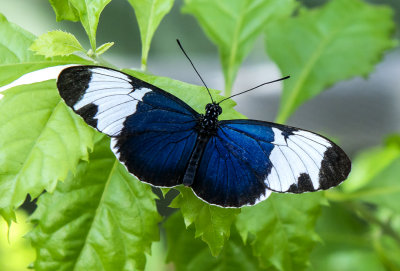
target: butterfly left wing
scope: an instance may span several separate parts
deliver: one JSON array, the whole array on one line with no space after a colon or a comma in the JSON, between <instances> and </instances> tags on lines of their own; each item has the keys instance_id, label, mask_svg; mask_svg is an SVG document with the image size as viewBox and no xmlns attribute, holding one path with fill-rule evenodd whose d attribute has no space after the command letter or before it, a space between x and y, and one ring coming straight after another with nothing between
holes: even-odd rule
<instances>
[{"instance_id":1,"label":"butterfly left wing","mask_svg":"<svg viewBox=\"0 0 400 271\"><path fill-rule=\"evenodd\" d=\"M60 95L71 108L85 120L88 124L111 137L112 149L120 161L124 163L128 170L140 180L156 186L171 187L179 184L196 141L197 135L194 129L197 122L198 113L181 100L159 88L122 72L104 67L90 66L75 66L63 70L59 76L57 83Z\"/></svg>"},{"instance_id":2,"label":"butterfly left wing","mask_svg":"<svg viewBox=\"0 0 400 271\"><path fill-rule=\"evenodd\" d=\"M210 203L225 207L239 207L245 205L253 205L269 196L270 191L296 193L310 192L329 188L337 185L346 179L350 171L351 165L349 158L338 146L326 138L308 131L273 123L251 120L229 120L220 122L219 129L216 136L212 137L206 147L195 178L192 188L199 197Z\"/></svg>"}]
</instances>

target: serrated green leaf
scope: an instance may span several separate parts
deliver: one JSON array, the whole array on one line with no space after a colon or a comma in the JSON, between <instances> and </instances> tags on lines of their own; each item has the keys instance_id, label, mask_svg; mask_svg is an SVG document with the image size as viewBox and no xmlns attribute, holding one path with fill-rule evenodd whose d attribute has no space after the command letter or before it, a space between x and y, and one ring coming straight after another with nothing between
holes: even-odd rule
<instances>
[{"instance_id":1,"label":"serrated green leaf","mask_svg":"<svg viewBox=\"0 0 400 271\"><path fill-rule=\"evenodd\" d=\"M89 64L91 62L75 56L63 57L57 57L46 59L42 56L36 55L28 49L34 41L36 39L34 35L28 32L16 25L7 21L7 19L0 13L0 44L3 44L0 47L0 86L8 84L16 79L29 72L48 67L73 63Z\"/></svg>"},{"instance_id":2,"label":"serrated green leaf","mask_svg":"<svg viewBox=\"0 0 400 271\"><path fill-rule=\"evenodd\" d=\"M151 191L151 187L138 181L126 171L125 167L120 164L110 150L110 140L104 136L96 136L102 140L97 141L94 151L90 156L90 163L84 162L80 163L75 177L70 176L64 183L59 183L53 194L48 193L40 197L37 210L32 216L32 221L38 224L29 236L37 252L37 259L35 263L35 270L144 270L146 258L144 254L150 252L151 243L159 239L158 223L160 219L156 209L155 196Z\"/></svg>"},{"instance_id":3,"label":"serrated green leaf","mask_svg":"<svg viewBox=\"0 0 400 271\"><path fill-rule=\"evenodd\" d=\"M173 201L169 207L180 208L180 210L184 219L186 227L194 224L196 229L195 237L201 237L203 241L207 243L213 256L217 256L222 249L226 240L229 239L231 225L240 211L240 209L232 208L223 208L211 205L206 203L195 196L191 189L184 187L177 187L180 193Z\"/></svg>"},{"instance_id":4,"label":"serrated green leaf","mask_svg":"<svg viewBox=\"0 0 400 271\"><path fill-rule=\"evenodd\" d=\"M128 1L134 9L135 13L139 26L141 36L142 50L142 56L141 60L142 66L142 70L146 70L148 53L150 48L151 41L155 31L163 18L171 9L175 0L128 0Z\"/></svg>"},{"instance_id":5,"label":"serrated green leaf","mask_svg":"<svg viewBox=\"0 0 400 271\"><path fill-rule=\"evenodd\" d=\"M62 102L55 85L55 80L16 87L3 92L4 96L0 101L0 209L4 218L9 222L12 217L14 208L20 206L28 193L34 198L41 194L43 190L53 191L58 181L66 178L68 171L74 171L79 159L87 159L88 153L88 148L92 148L93 131Z\"/></svg>"},{"instance_id":6,"label":"serrated green leaf","mask_svg":"<svg viewBox=\"0 0 400 271\"><path fill-rule=\"evenodd\" d=\"M164 225L166 231L168 251L167 258L167 262L171 262L174 266L176 271L184 271L188 270L195 271L237 271L247 271L266 270L259 267L257 259L252 256L251 248L243 244L237 232L233 230L231 238L227 241L225 246L218 257L213 257L210 252L206 244L198 239L194 239L195 230L191 226L186 230L184 222L179 214L175 213L167 219Z\"/></svg>"},{"instance_id":7,"label":"serrated green leaf","mask_svg":"<svg viewBox=\"0 0 400 271\"><path fill-rule=\"evenodd\" d=\"M111 0L69 0L69 4L73 6L76 10L79 15L80 20L89 38L91 46L94 52L96 48L96 34L99 18L101 13L105 7Z\"/></svg>"},{"instance_id":8,"label":"serrated green leaf","mask_svg":"<svg viewBox=\"0 0 400 271\"><path fill-rule=\"evenodd\" d=\"M95 54L99 56L100 55L106 52L110 47L114 45L114 42L107 42L109 43L105 43L100 46L96 49Z\"/></svg>"},{"instance_id":9,"label":"serrated green leaf","mask_svg":"<svg viewBox=\"0 0 400 271\"><path fill-rule=\"evenodd\" d=\"M40 55L44 55L46 58L56 56L67 56L72 54L76 52L84 52L85 50L73 34L61 31L62 30L54 30L56 31L51 31L40 36L36 39L29 49Z\"/></svg>"},{"instance_id":10,"label":"serrated green leaf","mask_svg":"<svg viewBox=\"0 0 400 271\"><path fill-rule=\"evenodd\" d=\"M69 0L49 0L50 3L56 15L56 19L57 21L66 20L75 21L75 22L79 20L79 16L78 12L73 6L70 2Z\"/></svg>"},{"instance_id":11,"label":"serrated green leaf","mask_svg":"<svg viewBox=\"0 0 400 271\"><path fill-rule=\"evenodd\" d=\"M185 5L182 10L195 16L201 27L212 42L217 45L219 52L225 79L225 95L230 96L232 86L238 70L241 64L252 48L257 38L273 18L289 15L297 4L292 0L221 0L217 1L211 0L184 0Z\"/></svg>"},{"instance_id":12,"label":"serrated green leaf","mask_svg":"<svg viewBox=\"0 0 400 271\"><path fill-rule=\"evenodd\" d=\"M315 96L336 82L356 76L366 76L371 72L375 64L381 60L384 51L394 47L395 43L392 38L394 33L393 11L387 7L368 4L359 0L330 0L321 8L310 10L302 10L298 16L276 22L268 26L266 34L266 45L267 51L272 60L277 64L284 75L291 75L290 79L285 81L277 122L284 123L298 106Z\"/></svg>"},{"instance_id":13,"label":"serrated green leaf","mask_svg":"<svg viewBox=\"0 0 400 271\"><path fill-rule=\"evenodd\" d=\"M237 216L236 227L244 241L249 243L253 248L253 253L258 258L261 265L269 270L281 270L288 271L293 270L297 271L304 270L308 267L309 263L308 259L312 249L318 241L318 237L314 230L316 221L320 214L322 197L322 193L317 192L299 195L287 195L274 193L265 201L255 206L242 208L242 212Z\"/></svg>"}]
</instances>

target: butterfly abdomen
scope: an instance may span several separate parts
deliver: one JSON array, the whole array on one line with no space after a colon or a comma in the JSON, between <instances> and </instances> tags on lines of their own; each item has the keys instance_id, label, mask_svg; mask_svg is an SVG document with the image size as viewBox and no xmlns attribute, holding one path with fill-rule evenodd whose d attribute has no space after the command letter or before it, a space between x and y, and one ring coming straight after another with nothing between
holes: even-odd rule
<instances>
[{"instance_id":1,"label":"butterfly abdomen","mask_svg":"<svg viewBox=\"0 0 400 271\"><path fill-rule=\"evenodd\" d=\"M210 138L210 136L202 134L199 134L198 138L197 136L196 144L192 153L189 160L182 182L185 186L191 186L196 175L198 167L200 162L206 146Z\"/></svg>"}]
</instances>

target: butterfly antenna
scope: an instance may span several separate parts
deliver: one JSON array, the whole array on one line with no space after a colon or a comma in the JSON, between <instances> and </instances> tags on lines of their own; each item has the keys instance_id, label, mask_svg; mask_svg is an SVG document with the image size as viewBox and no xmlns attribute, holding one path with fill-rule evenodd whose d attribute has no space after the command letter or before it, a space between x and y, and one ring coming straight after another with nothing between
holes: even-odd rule
<instances>
[{"instance_id":1,"label":"butterfly antenna","mask_svg":"<svg viewBox=\"0 0 400 271\"><path fill-rule=\"evenodd\" d=\"M177 40L176 40L180 48L186 57L189 61L195 71L199 77L203 84L207 90L212 102L213 104L214 102L214 101L212 97L209 89L199 73L195 67L193 63L183 48L178 38Z\"/></svg>"},{"instance_id":2,"label":"butterfly antenna","mask_svg":"<svg viewBox=\"0 0 400 271\"><path fill-rule=\"evenodd\" d=\"M264 85L265 85L276 82L284 80L290 78L290 76L286 76L284 77L283 77L279 79L267 82L256 86L252 88L241 92L233 95L229 97L223 99L216 104L219 104L226 100L231 98L245 93L255 89Z\"/></svg>"}]
</instances>

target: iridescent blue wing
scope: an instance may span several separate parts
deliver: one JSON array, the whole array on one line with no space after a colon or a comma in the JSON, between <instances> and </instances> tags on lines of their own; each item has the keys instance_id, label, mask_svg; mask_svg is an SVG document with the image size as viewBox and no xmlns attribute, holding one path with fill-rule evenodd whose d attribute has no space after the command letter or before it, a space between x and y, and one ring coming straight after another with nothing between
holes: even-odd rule
<instances>
[{"instance_id":1,"label":"iridescent blue wing","mask_svg":"<svg viewBox=\"0 0 400 271\"><path fill-rule=\"evenodd\" d=\"M229 120L220 122L217 134L210 139L204 151L192 188L196 195L209 203L225 207L239 207L245 205L253 205L269 196L270 191L280 192L299 193L315 191L332 187L345 180L350 171L351 166L349 158L338 146L326 138L311 132L292 127L266 122L251 120Z\"/></svg>"},{"instance_id":2,"label":"iridescent blue wing","mask_svg":"<svg viewBox=\"0 0 400 271\"><path fill-rule=\"evenodd\" d=\"M57 84L61 96L70 107L85 120L88 124L111 137L112 149L120 161L124 163L128 170L142 181L158 186L172 187L178 184L184 174L188 160L194 147L197 135L194 129L198 113L178 98L152 85L124 73L108 68L93 66L77 66L65 69L59 76Z\"/></svg>"}]
</instances>

